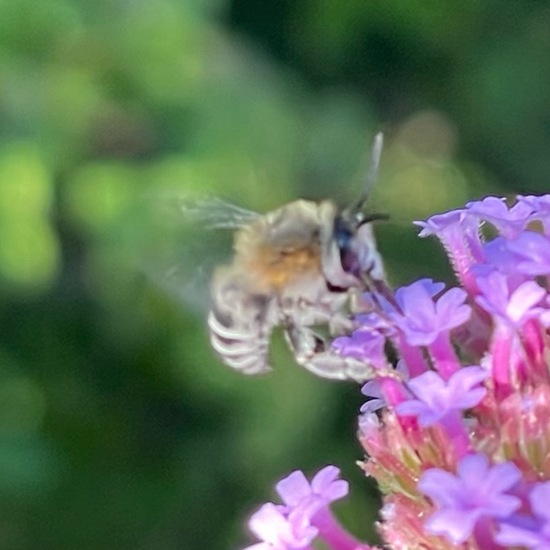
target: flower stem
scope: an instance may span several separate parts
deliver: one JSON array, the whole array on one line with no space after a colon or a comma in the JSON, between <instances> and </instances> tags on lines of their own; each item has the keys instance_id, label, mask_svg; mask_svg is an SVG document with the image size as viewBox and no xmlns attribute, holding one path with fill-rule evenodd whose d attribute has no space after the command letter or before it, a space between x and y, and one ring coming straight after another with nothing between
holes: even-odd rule
<instances>
[{"instance_id":1,"label":"flower stem","mask_svg":"<svg viewBox=\"0 0 550 550\"><path fill-rule=\"evenodd\" d=\"M312 523L319 531L319 535L327 544L331 550L355 550L359 548L366 550L370 550L372 548L357 540L342 527L335 519L328 508L322 508L312 519Z\"/></svg>"},{"instance_id":2,"label":"flower stem","mask_svg":"<svg viewBox=\"0 0 550 550\"><path fill-rule=\"evenodd\" d=\"M444 332L439 334L439 335L432 345L429 346L429 350L437 370L443 379L447 381L460 368L460 364L457 358L454 350L451 344L449 334L448 332Z\"/></svg>"}]
</instances>

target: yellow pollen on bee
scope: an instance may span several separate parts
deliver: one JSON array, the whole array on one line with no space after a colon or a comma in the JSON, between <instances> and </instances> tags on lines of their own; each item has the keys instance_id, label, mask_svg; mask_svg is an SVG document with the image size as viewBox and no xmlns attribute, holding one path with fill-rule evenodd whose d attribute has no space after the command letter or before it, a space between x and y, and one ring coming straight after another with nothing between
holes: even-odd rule
<instances>
[{"instance_id":1,"label":"yellow pollen on bee","mask_svg":"<svg viewBox=\"0 0 550 550\"><path fill-rule=\"evenodd\" d=\"M291 250L279 250L268 247L262 247L254 257L249 258L248 265L250 269L250 273L253 273L265 286L274 290L279 290L296 280L307 275L309 276L312 272L319 272L321 268L319 246L314 245Z\"/></svg>"}]
</instances>

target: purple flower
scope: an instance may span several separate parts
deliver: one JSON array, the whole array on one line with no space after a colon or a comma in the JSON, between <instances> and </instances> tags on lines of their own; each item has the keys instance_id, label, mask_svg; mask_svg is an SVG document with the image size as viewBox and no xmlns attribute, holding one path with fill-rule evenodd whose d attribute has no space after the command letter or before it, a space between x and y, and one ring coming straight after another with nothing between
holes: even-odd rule
<instances>
[{"instance_id":1,"label":"purple flower","mask_svg":"<svg viewBox=\"0 0 550 550\"><path fill-rule=\"evenodd\" d=\"M548 504L550 501L550 482L545 482L536 484L529 494L529 500L534 517L525 515L515 516L508 521L501 523L500 529L495 538L498 543L508 546L523 546L530 549L537 550L547 550L550 546L550 508Z\"/></svg>"},{"instance_id":2,"label":"purple flower","mask_svg":"<svg viewBox=\"0 0 550 550\"><path fill-rule=\"evenodd\" d=\"M441 282L436 282L429 278L420 279L414 283L417 287L422 287L431 297L435 297L435 296L443 291L445 287L445 284Z\"/></svg>"},{"instance_id":3,"label":"purple flower","mask_svg":"<svg viewBox=\"0 0 550 550\"><path fill-rule=\"evenodd\" d=\"M509 516L521 506L520 498L505 493L514 487L521 479L521 472L514 464L508 462L490 466L487 456L480 454L467 455L459 462L456 475L437 468L427 470L422 476L418 484L419 490L433 500L438 510L429 517L424 526L429 532L447 537L452 543L459 544L465 542L472 533L477 521L483 517L502 518Z\"/></svg>"},{"instance_id":4,"label":"purple flower","mask_svg":"<svg viewBox=\"0 0 550 550\"><path fill-rule=\"evenodd\" d=\"M484 261L483 251L479 228L479 222L477 216L467 216L467 210L461 209L433 216L425 222L414 222L421 227L420 237L435 235L440 239L447 252L459 279L467 290L474 291L475 285L470 270L475 263Z\"/></svg>"},{"instance_id":5,"label":"purple flower","mask_svg":"<svg viewBox=\"0 0 550 550\"><path fill-rule=\"evenodd\" d=\"M394 328L391 322L387 319L386 315L382 315L381 312L387 314L395 312L395 306L391 304L381 295L377 295L377 300L372 307L375 308L379 307L381 311L360 314L355 317L355 321L359 326L361 330L376 332L384 335L390 335L394 332Z\"/></svg>"},{"instance_id":6,"label":"purple flower","mask_svg":"<svg viewBox=\"0 0 550 550\"><path fill-rule=\"evenodd\" d=\"M360 413L366 414L373 413L387 405L383 396L379 380L369 380L361 389L361 393L371 399L363 404L360 409Z\"/></svg>"},{"instance_id":7,"label":"purple flower","mask_svg":"<svg viewBox=\"0 0 550 550\"><path fill-rule=\"evenodd\" d=\"M361 328L352 333L351 336L342 336L335 339L332 343L332 347L341 355L364 361L372 365L377 368L381 368L387 364L387 359L384 352L385 338L378 331Z\"/></svg>"},{"instance_id":8,"label":"purple flower","mask_svg":"<svg viewBox=\"0 0 550 550\"><path fill-rule=\"evenodd\" d=\"M295 509L299 507L310 509L312 513L336 500L340 499L347 495L349 490L347 481L339 479L340 471L337 467L328 465L315 475L310 484L303 472L298 470L293 472L276 484L276 490L279 495L286 506Z\"/></svg>"},{"instance_id":9,"label":"purple flower","mask_svg":"<svg viewBox=\"0 0 550 550\"><path fill-rule=\"evenodd\" d=\"M354 541L337 523L332 517L328 508L330 503L348 495L348 482L339 479L340 470L334 466L327 466L318 472L310 483L302 471L295 471L276 484L276 490L285 505L278 505L267 503L251 516L248 527L262 542L249 546L244 550L285 550L306 549L316 537L326 538L337 537L341 540ZM355 545L355 541L349 544Z\"/></svg>"},{"instance_id":10,"label":"purple flower","mask_svg":"<svg viewBox=\"0 0 550 550\"><path fill-rule=\"evenodd\" d=\"M400 415L417 416L420 426L431 426L447 416L454 411L460 411L472 408L479 403L486 393L486 389L478 385L487 378L489 373L483 368L476 366L462 368L453 374L446 383L438 373L431 371L426 372L409 381L408 387L417 399L406 400L396 407L396 412Z\"/></svg>"},{"instance_id":11,"label":"purple flower","mask_svg":"<svg viewBox=\"0 0 550 550\"><path fill-rule=\"evenodd\" d=\"M455 266L461 272L469 266L473 260L481 261L482 257L481 252L481 243L478 228L478 222L476 218L471 216L466 216L467 212L464 208L451 211L433 216L426 221L415 221L414 224L422 228L419 234L421 238L433 235L438 237L451 257Z\"/></svg>"},{"instance_id":12,"label":"purple flower","mask_svg":"<svg viewBox=\"0 0 550 550\"><path fill-rule=\"evenodd\" d=\"M374 379L365 383L361 389L361 393L371 399L362 405L359 411L364 414L368 414L373 413L387 405L382 392L380 380ZM396 366L395 370L401 375L402 379L406 380L410 377L405 363L403 360L399 360Z\"/></svg>"},{"instance_id":13,"label":"purple flower","mask_svg":"<svg viewBox=\"0 0 550 550\"><path fill-rule=\"evenodd\" d=\"M280 507L272 503L266 503L257 510L251 517L248 523L249 528L262 542L246 547L245 550L295 550L308 548L317 535L318 530L309 524L309 519L304 514L296 513L287 515L282 512Z\"/></svg>"},{"instance_id":14,"label":"purple flower","mask_svg":"<svg viewBox=\"0 0 550 550\"><path fill-rule=\"evenodd\" d=\"M499 320L515 327L519 327L527 320L537 316L545 310L537 306L546 295L546 291L533 281L527 281L519 285L515 290L511 291L507 277L500 273L495 271L484 277L479 277L477 281L480 294L475 300L484 310L493 315Z\"/></svg>"},{"instance_id":15,"label":"purple flower","mask_svg":"<svg viewBox=\"0 0 550 550\"><path fill-rule=\"evenodd\" d=\"M538 220L542 222L546 233L548 233L550 226L550 195L535 196L531 195L527 196L518 196L516 201L524 203L533 210L532 220Z\"/></svg>"},{"instance_id":16,"label":"purple flower","mask_svg":"<svg viewBox=\"0 0 550 550\"><path fill-rule=\"evenodd\" d=\"M433 235L437 236L458 265L464 265L473 259L481 261L481 242L479 234L479 223L477 217L469 215L468 209L457 209L448 212L432 216L425 221L415 221L414 224L422 228L419 234L421 238Z\"/></svg>"},{"instance_id":17,"label":"purple flower","mask_svg":"<svg viewBox=\"0 0 550 550\"><path fill-rule=\"evenodd\" d=\"M439 335L459 326L468 320L472 309L464 303L468 294L463 290L458 288L453 288L444 293L434 302L433 291L440 286L431 282L429 286L425 280L416 282L406 287L402 287L396 291L395 298L401 309L402 314L394 314L394 321L403 332L408 343L414 346L427 346L436 341Z\"/></svg>"},{"instance_id":18,"label":"purple flower","mask_svg":"<svg viewBox=\"0 0 550 550\"><path fill-rule=\"evenodd\" d=\"M434 235L441 239L447 235L461 229L461 224L464 218L464 209L459 209L432 216L425 221L415 221L414 224L422 228L419 234L421 238Z\"/></svg>"},{"instance_id":19,"label":"purple flower","mask_svg":"<svg viewBox=\"0 0 550 550\"><path fill-rule=\"evenodd\" d=\"M508 247L516 256L518 260L517 270L526 275L534 276L550 274L550 239L541 234L530 231L525 231L515 239L509 242Z\"/></svg>"},{"instance_id":20,"label":"purple flower","mask_svg":"<svg viewBox=\"0 0 550 550\"><path fill-rule=\"evenodd\" d=\"M474 265L472 269L476 276L485 276L496 270L508 276L519 275L518 264L520 260L519 256L510 250L510 243L513 242L503 237L497 237L483 245L484 254L485 258L484 263ZM522 276L521 279L523 280L526 278Z\"/></svg>"},{"instance_id":21,"label":"purple flower","mask_svg":"<svg viewBox=\"0 0 550 550\"><path fill-rule=\"evenodd\" d=\"M518 202L509 208L504 198L491 197L487 197L479 201L473 201L466 204L467 214L472 214L492 224L507 238L513 238L523 231L532 218L533 208L526 201Z\"/></svg>"},{"instance_id":22,"label":"purple flower","mask_svg":"<svg viewBox=\"0 0 550 550\"><path fill-rule=\"evenodd\" d=\"M275 489L285 504L278 509L292 521L295 529L299 529L299 534L310 533L305 526L310 525L316 529L316 535L318 539L323 541L327 548L346 550L356 549L360 547L369 550L369 546L363 545L347 532L332 515L329 507L330 503L342 498L348 494L348 482L339 479L340 470L334 466L326 466L315 475L310 483L301 471L295 471L278 483ZM305 536L301 539L306 540Z\"/></svg>"},{"instance_id":23,"label":"purple flower","mask_svg":"<svg viewBox=\"0 0 550 550\"><path fill-rule=\"evenodd\" d=\"M543 217L550 216L550 194L549 194L539 196L535 195L526 195L528 196L520 195L517 196L517 203L521 202L527 204L534 212L533 216L540 220L542 216Z\"/></svg>"}]
</instances>

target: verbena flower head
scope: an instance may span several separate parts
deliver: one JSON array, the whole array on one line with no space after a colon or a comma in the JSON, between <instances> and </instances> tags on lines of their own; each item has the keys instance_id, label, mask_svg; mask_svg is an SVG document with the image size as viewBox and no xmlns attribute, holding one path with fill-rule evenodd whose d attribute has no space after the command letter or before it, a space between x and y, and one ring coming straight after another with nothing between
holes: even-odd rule
<instances>
[{"instance_id":1,"label":"verbena flower head","mask_svg":"<svg viewBox=\"0 0 550 550\"><path fill-rule=\"evenodd\" d=\"M419 224L421 237L435 236L441 240L456 274L458 284L449 286L425 278L394 290L378 289L364 298L372 310L355 318L355 332L334 340L333 352L370 364L378 375L361 389L369 399L361 409L358 435L366 455L361 469L377 481L384 499L378 529L385 548L397 550L495 550L503 548L550 549L550 321L550 196L520 196L513 204L495 196L468 203L464 208L437 215ZM263 549L315 548L320 539L329 550L355 550L366 547L348 537L325 536L322 525L337 525L327 509L330 501L345 494L333 468L322 470L309 484L302 474L294 473L276 487L285 504L262 511L262 517L271 517L278 534L267 538L251 522L251 529L270 546L257 546Z\"/></svg>"}]
</instances>

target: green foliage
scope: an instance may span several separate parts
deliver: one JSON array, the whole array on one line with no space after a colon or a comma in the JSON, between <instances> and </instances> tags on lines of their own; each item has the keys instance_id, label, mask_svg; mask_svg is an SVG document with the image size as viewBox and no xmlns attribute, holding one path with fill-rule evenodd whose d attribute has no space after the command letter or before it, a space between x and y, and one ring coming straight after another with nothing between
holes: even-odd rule
<instances>
[{"instance_id":1,"label":"green foliage","mask_svg":"<svg viewBox=\"0 0 550 550\"><path fill-rule=\"evenodd\" d=\"M417 240L410 222L487 193L547 191L550 69L548 63L550 7L543 1L402 2L309 0L260 4L251 0L135 0L112 2L84 0L0 0L0 370L0 548L59 550L237 548L245 543L242 522L253 506L270 497L271 482L296 467L313 469L335 461L354 482L352 500L342 511L358 534L371 537L375 508L372 491L356 467L355 418L360 399L354 386L320 381L297 368L279 338L273 349L276 372L262 379L247 380L222 367L209 348L202 314L185 286L184 276L207 286L206 274L196 271L222 243L186 227L177 207L186 194L220 196L261 212L296 197L350 199L361 180L372 135L379 129L387 131L381 178L373 198L374 209L391 213L393 222L380 228L380 242L394 283L435 272L450 280L433 244ZM176 285L162 285L171 266L183 272Z\"/></svg>"}]
</instances>

